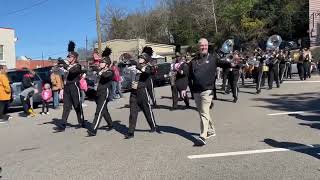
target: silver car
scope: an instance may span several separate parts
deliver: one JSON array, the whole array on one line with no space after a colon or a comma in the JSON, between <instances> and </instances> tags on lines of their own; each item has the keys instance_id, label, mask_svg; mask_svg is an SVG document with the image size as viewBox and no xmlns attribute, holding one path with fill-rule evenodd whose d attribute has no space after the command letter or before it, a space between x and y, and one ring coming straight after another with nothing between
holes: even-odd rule
<instances>
[{"instance_id":1,"label":"silver car","mask_svg":"<svg viewBox=\"0 0 320 180\"><path fill-rule=\"evenodd\" d=\"M8 70L8 76L12 90L12 101L9 105L9 107L14 107L23 105L22 104L20 98L20 94L23 88L22 87L22 80L24 75L28 73L28 70ZM42 101L41 99L42 85L42 81L39 75L37 74L35 74L34 81L35 85L39 92L33 96L33 105L35 108L39 105L40 105Z\"/></svg>"}]
</instances>

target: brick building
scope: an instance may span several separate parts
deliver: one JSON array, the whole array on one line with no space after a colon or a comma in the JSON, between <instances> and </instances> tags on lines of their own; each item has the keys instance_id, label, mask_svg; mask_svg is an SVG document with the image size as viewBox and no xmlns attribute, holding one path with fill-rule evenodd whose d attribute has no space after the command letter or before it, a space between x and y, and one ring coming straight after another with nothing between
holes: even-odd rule
<instances>
[{"instance_id":1,"label":"brick building","mask_svg":"<svg viewBox=\"0 0 320 180\"><path fill-rule=\"evenodd\" d=\"M27 68L30 69L35 69L45 67L49 67L54 65L55 61L47 60L16 60L16 68L19 69Z\"/></svg>"}]
</instances>

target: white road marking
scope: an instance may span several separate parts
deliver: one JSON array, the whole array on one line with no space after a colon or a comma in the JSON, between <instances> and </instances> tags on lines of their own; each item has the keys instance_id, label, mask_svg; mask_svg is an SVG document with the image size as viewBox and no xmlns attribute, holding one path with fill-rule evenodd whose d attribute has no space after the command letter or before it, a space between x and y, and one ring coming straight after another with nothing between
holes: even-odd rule
<instances>
[{"instance_id":1,"label":"white road marking","mask_svg":"<svg viewBox=\"0 0 320 180\"><path fill-rule=\"evenodd\" d=\"M294 84L307 83L320 83L320 81L284 81L285 84Z\"/></svg>"},{"instance_id":2,"label":"white road marking","mask_svg":"<svg viewBox=\"0 0 320 180\"><path fill-rule=\"evenodd\" d=\"M196 155L192 155L188 156L189 159L193 159L210 158L218 157L237 156L241 155L258 154L275 152L281 152L292 151L303 150L320 148L320 145L304 145L306 146L302 146L283 148L278 148L266 149L256 150L244 151L232 152L222 153L210 154Z\"/></svg>"},{"instance_id":3,"label":"white road marking","mask_svg":"<svg viewBox=\"0 0 320 180\"><path fill-rule=\"evenodd\" d=\"M320 110L315 110L313 111L300 111L290 112L276 113L267 114L267 115L272 116L284 115L297 114L311 113L315 112L319 112Z\"/></svg>"}]
</instances>

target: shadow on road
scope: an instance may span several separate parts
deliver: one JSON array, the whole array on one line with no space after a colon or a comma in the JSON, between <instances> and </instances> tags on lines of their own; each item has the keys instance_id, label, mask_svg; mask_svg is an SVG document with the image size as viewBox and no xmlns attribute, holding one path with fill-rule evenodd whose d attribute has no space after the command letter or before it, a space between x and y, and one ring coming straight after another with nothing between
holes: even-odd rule
<instances>
[{"instance_id":1,"label":"shadow on road","mask_svg":"<svg viewBox=\"0 0 320 180\"><path fill-rule=\"evenodd\" d=\"M52 121L50 121L39 124L37 125L43 125L52 124L56 126L54 127L53 128L54 132L52 133L57 133L62 131L58 131L57 128L58 127L60 127L62 122L61 122L62 120L61 119L53 118ZM70 127L78 129L82 128L81 127L81 125L77 124L78 125L74 125L69 123L68 123L67 122L66 127ZM88 127L92 124L86 120L84 121L85 127Z\"/></svg>"},{"instance_id":2,"label":"shadow on road","mask_svg":"<svg viewBox=\"0 0 320 180\"><path fill-rule=\"evenodd\" d=\"M128 131L128 127L125 125L120 123L122 122L119 120L115 120L117 121L113 121L113 126L114 130L118 132L123 135L126 135ZM102 129L104 130L108 129L108 126L103 126L98 129Z\"/></svg>"},{"instance_id":3,"label":"shadow on road","mask_svg":"<svg viewBox=\"0 0 320 180\"><path fill-rule=\"evenodd\" d=\"M320 159L320 155L317 153L320 153L320 146L318 145L312 145L317 147L313 148L311 146L308 150L307 147L310 145L307 145L298 143L288 142L281 142L271 139L266 139L262 142L264 142L269 145L276 148L280 148L289 149L289 150L301 153L306 154L313 157L317 159ZM306 149L295 149L298 147L304 147L305 145Z\"/></svg>"},{"instance_id":4,"label":"shadow on road","mask_svg":"<svg viewBox=\"0 0 320 180\"><path fill-rule=\"evenodd\" d=\"M158 126L159 129L161 133L169 133L178 135L196 144L197 143L198 143L197 139L193 136L199 136L199 134L197 133L191 133L181 129L175 127L167 126ZM118 132L123 135L126 135L128 131L128 127L125 125L121 123L122 122L118 120L113 122L114 130ZM134 131L139 132L148 132L150 131L149 129L147 130L137 129ZM103 127L98 128L103 130L108 128L108 126L101 126Z\"/></svg>"},{"instance_id":5,"label":"shadow on road","mask_svg":"<svg viewBox=\"0 0 320 180\"><path fill-rule=\"evenodd\" d=\"M196 133L192 133L185 131L185 130L170 126L159 126L161 132L175 134L180 136L194 143L195 144L199 143L198 142L198 140L192 135L198 136L200 135Z\"/></svg>"},{"instance_id":6,"label":"shadow on road","mask_svg":"<svg viewBox=\"0 0 320 180\"><path fill-rule=\"evenodd\" d=\"M253 98L254 101L260 101L269 103L267 104L269 105L258 106L256 107L260 107L275 110L292 112L293 111L304 111L317 110L320 105L320 93L302 93L298 94L271 94L272 97L268 98Z\"/></svg>"},{"instance_id":7,"label":"shadow on road","mask_svg":"<svg viewBox=\"0 0 320 180\"><path fill-rule=\"evenodd\" d=\"M271 94L272 98L256 98L253 100L259 101L263 101L268 103L268 105L261 106L257 106L260 107L275 110L287 112L304 111L311 111L313 115L294 114L290 114L287 116L294 117L299 120L305 121L311 123L299 123L299 125L308 126L315 129L320 129L320 112L318 107L320 106L320 93L301 93L299 94Z\"/></svg>"}]
</instances>

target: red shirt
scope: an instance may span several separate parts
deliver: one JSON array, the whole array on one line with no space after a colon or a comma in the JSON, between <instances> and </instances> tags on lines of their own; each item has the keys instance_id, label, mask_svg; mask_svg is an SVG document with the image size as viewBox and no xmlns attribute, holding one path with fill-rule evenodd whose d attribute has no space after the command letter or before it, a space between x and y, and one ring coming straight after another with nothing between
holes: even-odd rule
<instances>
[{"instance_id":1,"label":"red shirt","mask_svg":"<svg viewBox=\"0 0 320 180\"><path fill-rule=\"evenodd\" d=\"M113 81L117 81L117 82L121 81L121 78L119 68L116 66L112 66L112 70L114 74L114 76Z\"/></svg>"}]
</instances>

